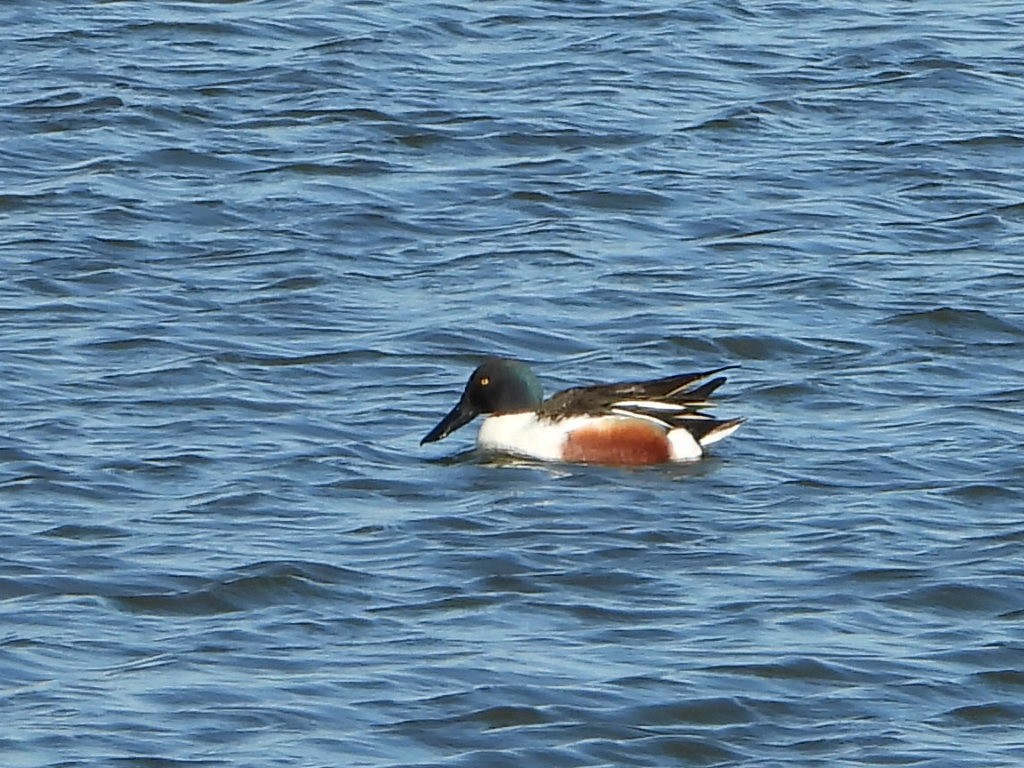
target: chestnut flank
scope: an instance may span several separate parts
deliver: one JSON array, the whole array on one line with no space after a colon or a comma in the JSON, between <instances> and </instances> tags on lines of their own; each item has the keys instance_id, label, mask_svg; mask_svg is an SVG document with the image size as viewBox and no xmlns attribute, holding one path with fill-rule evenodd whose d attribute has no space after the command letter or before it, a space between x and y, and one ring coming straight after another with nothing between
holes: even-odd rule
<instances>
[{"instance_id":1,"label":"chestnut flank","mask_svg":"<svg viewBox=\"0 0 1024 768\"><path fill-rule=\"evenodd\" d=\"M616 423L585 426L570 433L563 448L563 459L567 461L614 465L640 465L667 462L671 457L671 450L666 431L656 425L634 420L624 420Z\"/></svg>"}]
</instances>

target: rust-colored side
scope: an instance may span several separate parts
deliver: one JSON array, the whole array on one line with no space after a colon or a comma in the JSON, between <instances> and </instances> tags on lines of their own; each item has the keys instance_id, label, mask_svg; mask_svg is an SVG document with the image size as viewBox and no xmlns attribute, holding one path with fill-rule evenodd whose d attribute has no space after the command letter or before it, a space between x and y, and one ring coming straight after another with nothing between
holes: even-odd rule
<instances>
[{"instance_id":1,"label":"rust-colored side","mask_svg":"<svg viewBox=\"0 0 1024 768\"><path fill-rule=\"evenodd\" d=\"M632 420L583 427L568 434L563 450L563 459L567 461L612 465L640 465L666 462L672 457L666 431L653 424Z\"/></svg>"}]
</instances>

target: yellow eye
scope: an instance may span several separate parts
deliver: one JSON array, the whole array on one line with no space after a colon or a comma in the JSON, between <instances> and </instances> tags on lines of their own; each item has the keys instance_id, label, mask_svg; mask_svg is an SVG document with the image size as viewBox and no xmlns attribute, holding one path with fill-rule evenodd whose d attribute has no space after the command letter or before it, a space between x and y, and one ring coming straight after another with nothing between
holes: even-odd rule
<instances>
[{"instance_id":1,"label":"yellow eye","mask_svg":"<svg viewBox=\"0 0 1024 768\"><path fill-rule=\"evenodd\" d=\"M480 380L480 384L481 386L485 386L489 385L490 381L491 380L487 377L482 377Z\"/></svg>"}]
</instances>

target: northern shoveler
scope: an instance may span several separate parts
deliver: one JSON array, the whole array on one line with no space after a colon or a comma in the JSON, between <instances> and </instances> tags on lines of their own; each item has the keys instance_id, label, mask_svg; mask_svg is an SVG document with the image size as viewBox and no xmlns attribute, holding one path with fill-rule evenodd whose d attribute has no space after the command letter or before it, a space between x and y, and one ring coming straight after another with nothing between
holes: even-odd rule
<instances>
[{"instance_id":1,"label":"northern shoveler","mask_svg":"<svg viewBox=\"0 0 1024 768\"><path fill-rule=\"evenodd\" d=\"M701 459L705 447L723 439L738 428L745 419L716 420L700 410L712 405L708 397L727 380L724 376L707 379L733 366L647 381L576 387L562 391L545 400L538 380L526 363L511 359L491 357L473 372L456 406L421 440L421 444L440 440L481 414L488 414L480 428L476 442L480 448L544 460L620 465L638 465Z\"/></svg>"}]
</instances>

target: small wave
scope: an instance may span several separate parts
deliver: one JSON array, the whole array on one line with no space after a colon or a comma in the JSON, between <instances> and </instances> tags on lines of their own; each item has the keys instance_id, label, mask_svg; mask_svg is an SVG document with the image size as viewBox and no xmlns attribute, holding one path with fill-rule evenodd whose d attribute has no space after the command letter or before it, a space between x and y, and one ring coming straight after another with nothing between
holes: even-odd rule
<instances>
[{"instance_id":1,"label":"small wave","mask_svg":"<svg viewBox=\"0 0 1024 768\"><path fill-rule=\"evenodd\" d=\"M919 329L943 335L954 335L981 332L987 334L1001 334L1024 337L1024 328L1002 319L982 310L958 308L947 306L943 306L931 310L894 314L880 322L884 325L899 326Z\"/></svg>"},{"instance_id":2,"label":"small wave","mask_svg":"<svg viewBox=\"0 0 1024 768\"><path fill-rule=\"evenodd\" d=\"M628 717L631 721L649 725L663 726L684 723L696 725L728 725L747 724L755 721L757 717L753 711L735 697L717 697L681 701L638 707L631 710Z\"/></svg>"},{"instance_id":3,"label":"small wave","mask_svg":"<svg viewBox=\"0 0 1024 768\"><path fill-rule=\"evenodd\" d=\"M187 588L160 592L120 595L110 598L113 602L131 613L199 616L231 613L287 603L303 603L317 599L329 599L335 592L335 587L342 584L361 583L367 578L365 574L349 569L322 563L303 561L268 561L239 568L213 578L182 577L175 580L187 584Z\"/></svg>"},{"instance_id":4,"label":"small wave","mask_svg":"<svg viewBox=\"0 0 1024 768\"><path fill-rule=\"evenodd\" d=\"M847 667L809 657L789 657L773 663L753 663L715 666L711 670L715 672L754 677L764 679L797 680L816 682L825 680L855 682L866 682L870 676Z\"/></svg>"},{"instance_id":5,"label":"small wave","mask_svg":"<svg viewBox=\"0 0 1024 768\"><path fill-rule=\"evenodd\" d=\"M946 717L968 723L972 725L1003 725L1018 724L1024 721L1024 705L1017 702L989 702L991 703L967 705L955 708L945 713Z\"/></svg>"},{"instance_id":6,"label":"small wave","mask_svg":"<svg viewBox=\"0 0 1024 768\"><path fill-rule=\"evenodd\" d=\"M885 598L885 601L904 608L925 609L933 609L945 612L975 614L996 616L1020 608L1019 591L1008 587L945 583L934 584L895 594Z\"/></svg>"},{"instance_id":7,"label":"small wave","mask_svg":"<svg viewBox=\"0 0 1024 768\"><path fill-rule=\"evenodd\" d=\"M81 541L97 541L122 538L130 536L130 533L122 529L110 526L74 524L66 524L54 527L42 532L43 536Z\"/></svg>"}]
</instances>

